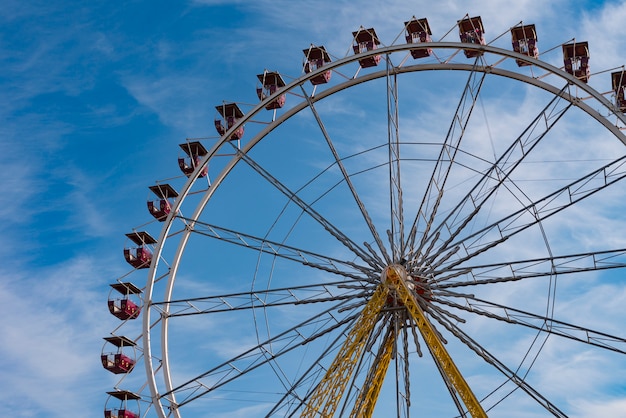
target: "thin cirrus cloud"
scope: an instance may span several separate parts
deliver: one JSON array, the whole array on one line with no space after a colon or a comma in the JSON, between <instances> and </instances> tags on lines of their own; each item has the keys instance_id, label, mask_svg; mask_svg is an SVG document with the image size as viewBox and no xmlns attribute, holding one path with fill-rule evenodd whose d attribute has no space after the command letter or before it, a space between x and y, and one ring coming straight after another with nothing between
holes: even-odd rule
<instances>
[{"instance_id":1,"label":"thin cirrus cloud","mask_svg":"<svg viewBox=\"0 0 626 418\"><path fill-rule=\"evenodd\" d=\"M176 145L189 136L214 135L211 124L215 106L223 100L241 100L255 105L255 75L270 67L298 77L302 58L301 50L312 43L323 44L338 58L349 50L352 32L362 25L373 25L388 44L412 15L428 17L437 39L467 13L482 15L488 35L495 35L522 20L538 24L541 45L557 45L575 36L590 40L593 71L622 65L626 56L620 33L626 6L617 2L602 2L590 9L570 11L569 2L549 2L538 9L536 2L526 1L504 6L493 0L467 11L467 5L450 1L426 8L405 2L347 2L311 2L291 8L289 2L259 2L253 7L242 1L196 0L169 16L153 11L144 18L171 25L159 25L161 32L130 30L138 16L114 5L75 8L70 2L44 3L7 2L0 14L2 26L0 85L4 101L0 105L1 131L2 201L2 280L0 295L3 317L0 347L2 374L0 416L66 416L68 409L85 416L99 416L112 380L98 363L102 339L117 324L105 309L108 283L128 270L121 256L125 233L148 218L145 208L146 186L176 170ZM591 296L572 296L572 307L578 299L605 307L607 320L619 316L624 294L619 283L608 283ZM575 405L579 417L618 417L624 409L624 398L603 394L596 403L585 401ZM574 390L579 374L569 379L557 379L560 367L547 363L543 378L563 390ZM587 375L589 387L622 388L619 377L596 372ZM605 75L596 75L589 82L600 91L610 90ZM203 23L193 20L188 27L179 23L196 12L204 18ZM213 6L242 19L234 23L227 13L211 14ZM605 365L624 370L622 359ZM256 407L245 405L239 413L254 413ZM560 67L558 53L546 57ZM545 354L558 363L558 350ZM579 370L586 371L587 357L582 357ZM138 9L155 7L145 1Z\"/></svg>"}]
</instances>

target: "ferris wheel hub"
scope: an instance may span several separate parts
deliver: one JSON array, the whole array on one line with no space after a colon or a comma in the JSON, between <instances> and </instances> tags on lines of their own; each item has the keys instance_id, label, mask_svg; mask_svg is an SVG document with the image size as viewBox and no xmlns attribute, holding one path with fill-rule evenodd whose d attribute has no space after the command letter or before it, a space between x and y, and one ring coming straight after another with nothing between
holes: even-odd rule
<instances>
[{"instance_id":1,"label":"ferris wheel hub","mask_svg":"<svg viewBox=\"0 0 626 418\"><path fill-rule=\"evenodd\" d=\"M392 288L398 287L401 281L407 282L408 274L406 270L402 265L396 264L391 264L384 269L381 275L381 279L383 283Z\"/></svg>"}]
</instances>

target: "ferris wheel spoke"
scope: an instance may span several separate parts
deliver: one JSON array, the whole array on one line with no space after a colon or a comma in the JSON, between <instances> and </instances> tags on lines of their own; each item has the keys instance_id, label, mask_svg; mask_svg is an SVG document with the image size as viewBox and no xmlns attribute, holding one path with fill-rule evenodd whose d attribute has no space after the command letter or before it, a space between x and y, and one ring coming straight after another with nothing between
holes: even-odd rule
<instances>
[{"instance_id":1,"label":"ferris wheel spoke","mask_svg":"<svg viewBox=\"0 0 626 418\"><path fill-rule=\"evenodd\" d=\"M439 239L441 231L448 231L449 235L439 247L446 248L467 226L494 194L511 178L508 178L571 107L572 103L560 97L568 86L564 86L559 95L553 97L550 101L527 126L523 131L491 166L485 172L481 172L478 182L471 187L468 192L437 226L430 231L429 236L425 237L425 242L431 242ZM565 106L559 106L562 102ZM423 256L428 257L429 253Z\"/></svg>"},{"instance_id":2,"label":"ferris wheel spoke","mask_svg":"<svg viewBox=\"0 0 626 418\"><path fill-rule=\"evenodd\" d=\"M167 315L169 318L255 309L290 306L367 298L374 291L362 286L348 286L342 281L273 289L207 296L157 302L151 302L152 306L168 305L169 311Z\"/></svg>"},{"instance_id":3,"label":"ferris wheel spoke","mask_svg":"<svg viewBox=\"0 0 626 418\"><path fill-rule=\"evenodd\" d=\"M626 176L626 156L622 156L546 196L538 199L497 221L450 244L453 249L457 249L462 246L467 255L459 258L445 266L449 268L453 268L498 245L513 236L539 223L553 215L562 211L621 180Z\"/></svg>"},{"instance_id":4,"label":"ferris wheel spoke","mask_svg":"<svg viewBox=\"0 0 626 418\"><path fill-rule=\"evenodd\" d=\"M303 88L309 108L313 114L319 127L334 158L334 161L341 172L344 180L349 189L372 236L377 245L381 255L387 261L385 262L390 264L391 260L389 256L374 224L361 198L358 193L344 164L336 149L332 140L310 96L305 93ZM376 260L376 255L370 256Z\"/></svg>"},{"instance_id":5,"label":"ferris wheel spoke","mask_svg":"<svg viewBox=\"0 0 626 418\"><path fill-rule=\"evenodd\" d=\"M359 281L368 282L374 281L369 277L377 277L376 272L369 268L358 265L350 261L341 260L280 243L271 241L255 236L195 220L193 232L202 235L232 244L297 262L303 265L315 268ZM181 218L191 222L191 219Z\"/></svg>"},{"instance_id":6,"label":"ferris wheel spoke","mask_svg":"<svg viewBox=\"0 0 626 418\"><path fill-rule=\"evenodd\" d=\"M599 271L626 267L626 249L617 249L577 254L539 258L464 267L436 270L431 273L437 278L428 283L435 284L440 289L496 283L517 281L531 278L546 277L557 274L559 275ZM467 276L466 280L452 281L460 276Z\"/></svg>"},{"instance_id":7,"label":"ferris wheel spoke","mask_svg":"<svg viewBox=\"0 0 626 418\"><path fill-rule=\"evenodd\" d=\"M298 193L291 190L272 175L255 161L246 153L241 152L238 148L236 151L243 161L244 161L260 175L287 197L294 203L326 229L327 231L341 243L373 268L376 268L378 264L376 258L366 252L355 243L350 240L343 232L326 219L298 196ZM349 177L345 172L345 168L341 170L348 179Z\"/></svg>"},{"instance_id":8,"label":"ferris wheel spoke","mask_svg":"<svg viewBox=\"0 0 626 418\"><path fill-rule=\"evenodd\" d=\"M524 378L509 368L473 339L452 322L442 315L429 310L429 312L433 318L480 357L506 377L511 382L526 393L547 411L556 417L564 418L568 416L564 413L539 392L526 382Z\"/></svg>"},{"instance_id":9,"label":"ferris wheel spoke","mask_svg":"<svg viewBox=\"0 0 626 418\"><path fill-rule=\"evenodd\" d=\"M389 168L390 206L390 224L389 239L391 247L392 257L394 263L399 263L406 254L406 244L404 236L404 222L403 205L401 181L399 124L398 107L398 96L397 75L392 65L390 56L387 55L386 63L387 75L386 73L387 87L387 116L388 138Z\"/></svg>"},{"instance_id":10,"label":"ferris wheel spoke","mask_svg":"<svg viewBox=\"0 0 626 418\"><path fill-rule=\"evenodd\" d=\"M442 200L447 179L453 167L458 150L476 103L487 73L482 73L479 77L477 71L471 71L454 114L434 168L412 225L409 237L408 247L410 252L407 258L410 260L419 255L426 244L426 239L430 234L430 230L437 215L439 206ZM415 247L416 236L420 228L419 223L422 218L425 224L419 244Z\"/></svg>"},{"instance_id":11,"label":"ferris wheel spoke","mask_svg":"<svg viewBox=\"0 0 626 418\"><path fill-rule=\"evenodd\" d=\"M446 298L438 298L436 302L467 312L487 317L515 325L519 325L551 335L562 337L611 351L626 354L626 338L613 335L577 325L553 319L553 318L510 307L468 295L450 293L445 296L454 296L464 299L464 304L456 303Z\"/></svg>"},{"instance_id":12,"label":"ferris wheel spoke","mask_svg":"<svg viewBox=\"0 0 626 418\"><path fill-rule=\"evenodd\" d=\"M222 387L263 366L267 365L292 351L312 342L336 330L353 322L360 315L359 311L339 319L334 314L346 306L346 300L341 302L254 346L187 381L177 386L170 391L161 395L165 397L173 393L179 393L191 392L186 398L178 402L178 406L181 407Z\"/></svg>"}]
</instances>

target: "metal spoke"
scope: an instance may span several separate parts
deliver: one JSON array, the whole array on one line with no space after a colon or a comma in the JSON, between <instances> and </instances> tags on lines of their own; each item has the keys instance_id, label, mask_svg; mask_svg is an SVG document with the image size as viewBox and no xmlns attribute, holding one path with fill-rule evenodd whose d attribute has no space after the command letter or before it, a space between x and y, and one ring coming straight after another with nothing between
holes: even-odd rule
<instances>
[{"instance_id":1,"label":"metal spoke","mask_svg":"<svg viewBox=\"0 0 626 418\"><path fill-rule=\"evenodd\" d=\"M210 224L195 220L193 232L199 234L264 253L291 260L299 263L303 265L312 267L358 281L369 282L374 281L368 277L377 277L377 273L373 270L364 266L360 266L350 261L341 260L280 243L267 240L259 237ZM181 217L181 219L188 220L187 218Z\"/></svg>"},{"instance_id":2,"label":"metal spoke","mask_svg":"<svg viewBox=\"0 0 626 418\"><path fill-rule=\"evenodd\" d=\"M536 200L522 208L489 225L450 244L449 247L456 248L462 245L468 254L447 265L450 268L460 265L487 250L498 245L514 235L571 206L621 180L626 176L625 166L626 162L626 156L622 156L611 162L548 195ZM491 233L497 234L497 238L493 240L483 240Z\"/></svg>"},{"instance_id":3,"label":"metal spoke","mask_svg":"<svg viewBox=\"0 0 626 418\"><path fill-rule=\"evenodd\" d=\"M445 183L452 168L463 136L484 81L486 74L482 72L479 78L476 72L471 71L452 120L435 166L412 225L408 245L411 252L406 259L413 260L427 243L426 239L428 236L443 196ZM425 225L419 245L415 249L415 242L419 227L420 219L424 219ZM429 203L434 200L432 207Z\"/></svg>"},{"instance_id":4,"label":"metal spoke","mask_svg":"<svg viewBox=\"0 0 626 418\"><path fill-rule=\"evenodd\" d=\"M517 281L532 278L606 270L626 267L626 249L618 249L560 256L548 257L463 267L431 271L426 270L426 273L432 273L435 278L430 283L440 289L477 285ZM467 280L457 281L451 280L463 275L469 276Z\"/></svg>"},{"instance_id":5,"label":"metal spoke","mask_svg":"<svg viewBox=\"0 0 626 418\"><path fill-rule=\"evenodd\" d=\"M371 295L374 289L361 286L346 286L344 282L327 283L272 289L190 298L159 302L152 302L152 306L167 305L169 309L168 318L205 314L264 308L298 305L356 299L365 299Z\"/></svg>"},{"instance_id":6,"label":"metal spoke","mask_svg":"<svg viewBox=\"0 0 626 418\"><path fill-rule=\"evenodd\" d=\"M465 304L456 303L442 297L438 297L436 302L468 312L516 325L522 326L562 337L626 355L626 338L616 336L577 325L553 319L545 316L514 308L468 295L456 295L450 291L446 296L455 296L465 300Z\"/></svg>"},{"instance_id":7,"label":"metal spoke","mask_svg":"<svg viewBox=\"0 0 626 418\"><path fill-rule=\"evenodd\" d=\"M387 55L386 63L387 69L387 112L388 134L389 168L389 173L391 229L389 235L389 239L392 251L392 261L398 264L405 255L404 223L403 204L401 182L400 155L399 121L398 114L398 96L397 75L391 62L391 57Z\"/></svg>"},{"instance_id":8,"label":"metal spoke","mask_svg":"<svg viewBox=\"0 0 626 418\"><path fill-rule=\"evenodd\" d=\"M181 406L201 397L250 372L294 350L319 338L340 327L353 322L360 313L359 311L338 321L331 313L345 307L346 301L342 301L330 308L284 331L224 362L179 385L161 396L164 397L174 392L179 393L191 390L192 394L177 404ZM208 384L201 383L201 379L212 377L212 383Z\"/></svg>"},{"instance_id":9,"label":"metal spoke","mask_svg":"<svg viewBox=\"0 0 626 418\"><path fill-rule=\"evenodd\" d=\"M509 178L514 171L561 118L572 106L570 102L562 99L560 95L553 98L518 137L486 172L482 173L478 181L430 234L424 241L434 242L439 238L439 234L444 228L450 232L449 237L437 248L447 248L452 240L458 236L477 214L485 204ZM469 213L463 215L463 211L469 206ZM562 94L568 86L564 86L560 93ZM562 102L565 107L557 108ZM425 253L423 257L428 258L429 254Z\"/></svg>"},{"instance_id":10,"label":"metal spoke","mask_svg":"<svg viewBox=\"0 0 626 418\"><path fill-rule=\"evenodd\" d=\"M310 216L323 226L329 233L350 250L373 268L377 267L376 259L367 253L347 237L337 228L298 196L297 192L292 191L266 170L258 164L246 153L242 153L238 148L237 151L243 161L244 161L271 184L277 188L282 193L289 198L290 202L294 203Z\"/></svg>"},{"instance_id":11,"label":"metal spoke","mask_svg":"<svg viewBox=\"0 0 626 418\"><path fill-rule=\"evenodd\" d=\"M347 185L350 190L353 197L375 241L378 246L380 252L388 264L391 261L377 230L357 192L346 169L322 120L310 96L303 89L309 108L313 114L320 129L335 160L335 162L340 170Z\"/></svg>"},{"instance_id":12,"label":"metal spoke","mask_svg":"<svg viewBox=\"0 0 626 418\"><path fill-rule=\"evenodd\" d=\"M526 380L510 369L489 352L483 347L465 333L458 327L444 317L430 310L429 312L433 318L473 351L502 374L514 384L525 392L531 397L540 405L549 412L556 417L563 418L568 417L558 408L525 381Z\"/></svg>"}]
</instances>

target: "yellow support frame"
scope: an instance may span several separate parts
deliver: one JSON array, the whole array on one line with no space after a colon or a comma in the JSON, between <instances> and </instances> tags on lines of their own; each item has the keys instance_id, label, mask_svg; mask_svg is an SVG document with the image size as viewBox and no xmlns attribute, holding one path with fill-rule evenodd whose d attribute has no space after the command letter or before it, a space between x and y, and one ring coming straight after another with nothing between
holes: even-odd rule
<instances>
[{"instance_id":1,"label":"yellow support frame","mask_svg":"<svg viewBox=\"0 0 626 418\"><path fill-rule=\"evenodd\" d=\"M383 271L382 281L367 304L323 378L315 389L306 405L301 417L306 418L320 417L327 418L334 415L346 387L363 352L368 339L389 296L393 294L400 305L404 305L418 328L431 354L457 392L473 418L487 418L487 415L469 386L458 369L425 315L407 281L407 274L403 266L391 265ZM368 378L369 385L363 388L351 414L350 418L371 418L392 356L396 335L390 332L386 338L380 356L369 371Z\"/></svg>"},{"instance_id":2,"label":"yellow support frame","mask_svg":"<svg viewBox=\"0 0 626 418\"><path fill-rule=\"evenodd\" d=\"M395 291L399 302L403 303L411 315L432 355L446 375L454 387L473 418L487 418L487 415L469 386L458 369L441 341L419 305L412 291L408 286L406 279L406 272L402 266L396 265L388 266L383 275L383 280L390 290Z\"/></svg>"},{"instance_id":3,"label":"yellow support frame","mask_svg":"<svg viewBox=\"0 0 626 418\"><path fill-rule=\"evenodd\" d=\"M380 355L370 371L368 377L370 377L368 386L363 388L353 410L350 415L350 418L368 418L372 416L386 373L392 358L394 344L396 339L394 334L390 333L387 337Z\"/></svg>"},{"instance_id":4,"label":"yellow support frame","mask_svg":"<svg viewBox=\"0 0 626 418\"><path fill-rule=\"evenodd\" d=\"M301 417L308 418L320 416L325 418L333 416L340 401L346 386L363 351L380 313L386 302L388 290L385 286L379 285L372 297L357 320L355 326L351 329L337 355L323 378L315 389Z\"/></svg>"}]
</instances>

